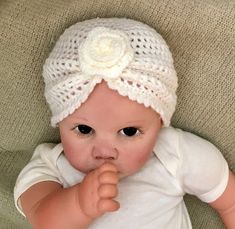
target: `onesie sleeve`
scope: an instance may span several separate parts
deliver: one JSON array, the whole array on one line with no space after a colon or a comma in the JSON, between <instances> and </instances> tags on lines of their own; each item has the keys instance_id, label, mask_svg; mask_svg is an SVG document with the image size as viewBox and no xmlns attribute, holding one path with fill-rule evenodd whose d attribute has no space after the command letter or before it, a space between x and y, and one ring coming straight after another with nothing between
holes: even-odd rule
<instances>
[{"instance_id":1,"label":"onesie sleeve","mask_svg":"<svg viewBox=\"0 0 235 229\"><path fill-rule=\"evenodd\" d=\"M181 171L182 185L185 192L197 196L201 200L208 203L214 201L221 196L225 189L227 185L229 174L229 170L228 165L226 161L221 153L214 145L207 141L197 136L187 132L182 131L179 140L179 150L182 158L181 165Z\"/></svg>"},{"instance_id":2,"label":"onesie sleeve","mask_svg":"<svg viewBox=\"0 0 235 229\"><path fill-rule=\"evenodd\" d=\"M19 212L23 215L24 215L21 205L20 200L20 196L28 189L35 184L44 181L53 181L59 183L61 183L59 178L59 174L56 167L56 161L62 150L60 145L55 146L54 144L41 144L36 148L34 153L30 161L29 162L23 169L20 173L16 181L16 183L14 189L14 197L15 205Z\"/></svg>"}]
</instances>

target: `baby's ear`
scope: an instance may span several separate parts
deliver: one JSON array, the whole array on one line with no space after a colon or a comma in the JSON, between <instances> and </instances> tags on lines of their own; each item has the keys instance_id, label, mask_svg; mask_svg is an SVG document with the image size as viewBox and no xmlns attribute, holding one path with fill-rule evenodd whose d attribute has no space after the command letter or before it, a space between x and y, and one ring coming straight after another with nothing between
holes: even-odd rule
<instances>
[{"instance_id":1,"label":"baby's ear","mask_svg":"<svg viewBox=\"0 0 235 229\"><path fill-rule=\"evenodd\" d=\"M160 124L161 129L164 125L163 119L162 118L160 114L158 112L157 115L159 119L160 123Z\"/></svg>"},{"instance_id":2,"label":"baby's ear","mask_svg":"<svg viewBox=\"0 0 235 229\"><path fill-rule=\"evenodd\" d=\"M160 127L161 129L164 125L164 123L162 118L160 114L156 112L154 113L156 114L158 119L159 119L160 123Z\"/></svg>"},{"instance_id":3,"label":"baby's ear","mask_svg":"<svg viewBox=\"0 0 235 229\"><path fill-rule=\"evenodd\" d=\"M161 129L163 126L163 121L161 117L160 119L161 125Z\"/></svg>"}]
</instances>

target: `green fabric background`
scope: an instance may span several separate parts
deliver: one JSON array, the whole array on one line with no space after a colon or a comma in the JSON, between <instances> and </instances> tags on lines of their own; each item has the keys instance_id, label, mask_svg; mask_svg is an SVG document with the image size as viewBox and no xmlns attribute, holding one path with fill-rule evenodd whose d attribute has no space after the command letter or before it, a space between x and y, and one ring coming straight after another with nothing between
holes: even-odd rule
<instances>
[{"instance_id":1,"label":"green fabric background","mask_svg":"<svg viewBox=\"0 0 235 229\"><path fill-rule=\"evenodd\" d=\"M177 108L172 120L172 125L194 133L208 139L221 150L228 162L231 169L235 172L235 35L235 0L229 0L115 0L65 0L0 0L0 175L0 229L25 229L30 228L24 218L15 210L13 202L13 189L15 180L19 172L29 159L36 145L43 142L59 142L58 130L49 127L50 113L43 95L42 64L63 30L78 21L96 17L126 17L136 19L144 22L155 28L166 40L169 45L175 60L175 66L179 77L178 100ZM220 229L224 228L216 213L209 207L194 197L186 196L186 202L192 219L193 229Z\"/></svg>"}]
</instances>

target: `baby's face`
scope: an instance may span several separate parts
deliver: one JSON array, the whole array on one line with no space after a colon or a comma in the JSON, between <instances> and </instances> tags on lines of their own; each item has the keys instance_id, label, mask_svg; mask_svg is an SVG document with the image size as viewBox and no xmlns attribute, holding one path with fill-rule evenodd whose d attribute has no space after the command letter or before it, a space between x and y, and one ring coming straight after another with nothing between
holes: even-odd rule
<instances>
[{"instance_id":1,"label":"baby's face","mask_svg":"<svg viewBox=\"0 0 235 229\"><path fill-rule=\"evenodd\" d=\"M108 88L105 82L101 82L94 90L86 101L79 109L59 123L60 133L65 155L71 164L77 169L86 173L99 167L105 162L113 163L117 168L121 178L133 174L141 168L149 158L151 154L159 132L162 126L160 116L153 110L135 102L130 100L126 97L121 96L116 92Z\"/></svg>"}]
</instances>

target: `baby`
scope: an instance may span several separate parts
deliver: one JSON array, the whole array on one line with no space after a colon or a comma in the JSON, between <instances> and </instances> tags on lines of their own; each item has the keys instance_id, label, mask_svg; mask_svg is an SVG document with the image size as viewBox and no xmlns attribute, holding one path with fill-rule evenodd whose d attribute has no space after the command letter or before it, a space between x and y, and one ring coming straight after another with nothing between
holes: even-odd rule
<instances>
[{"instance_id":1,"label":"baby","mask_svg":"<svg viewBox=\"0 0 235 229\"><path fill-rule=\"evenodd\" d=\"M93 19L77 23L66 30L59 39L45 63L43 73L45 84L45 96L52 112L51 125L59 127L61 143L57 145L51 144L42 144L37 147L30 161L22 171L17 180L14 193L16 207L28 220L34 229L70 229L97 228L174 229L191 229L191 222L183 200L185 193L193 194L216 209L222 218L227 228L235 229L235 178L222 155L212 144L190 133L171 127L169 123L176 107L176 97L177 79L171 54L164 40L156 31L145 24L133 20L121 18L108 18L106 19Z\"/></svg>"}]
</instances>

